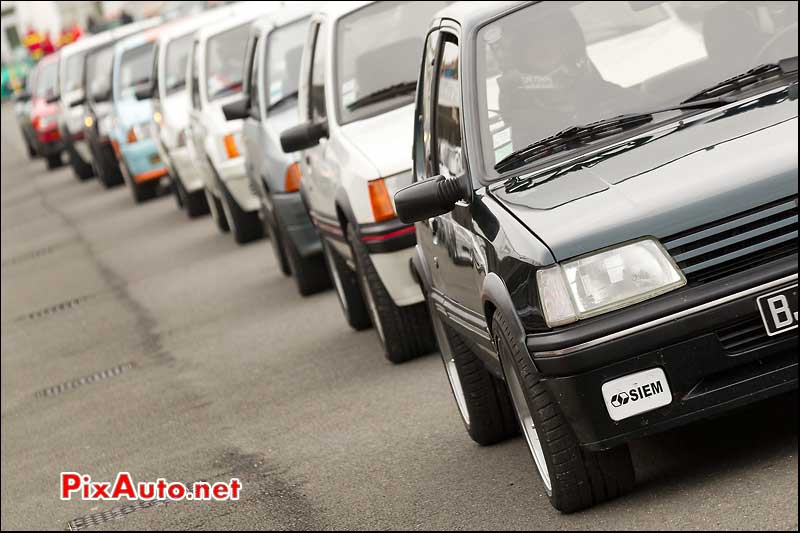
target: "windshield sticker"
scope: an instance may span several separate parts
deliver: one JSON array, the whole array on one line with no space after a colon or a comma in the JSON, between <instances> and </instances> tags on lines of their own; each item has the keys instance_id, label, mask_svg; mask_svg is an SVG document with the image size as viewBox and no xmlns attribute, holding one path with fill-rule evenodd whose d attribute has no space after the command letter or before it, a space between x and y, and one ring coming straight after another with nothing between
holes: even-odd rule
<instances>
[{"instance_id":1,"label":"windshield sticker","mask_svg":"<svg viewBox=\"0 0 800 533\"><path fill-rule=\"evenodd\" d=\"M341 91L342 93L342 100L344 105L347 106L351 104L356 100L357 92L357 84L355 79L351 79L342 83Z\"/></svg>"}]
</instances>

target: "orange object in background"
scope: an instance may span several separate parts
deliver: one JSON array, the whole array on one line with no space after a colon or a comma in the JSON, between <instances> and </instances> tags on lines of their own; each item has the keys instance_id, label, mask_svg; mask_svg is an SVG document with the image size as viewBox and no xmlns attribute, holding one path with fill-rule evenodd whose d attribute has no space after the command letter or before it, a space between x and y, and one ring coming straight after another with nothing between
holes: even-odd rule
<instances>
[{"instance_id":1,"label":"orange object in background","mask_svg":"<svg viewBox=\"0 0 800 533\"><path fill-rule=\"evenodd\" d=\"M166 167L162 167L141 173L134 176L134 181L138 183L151 180L160 178L166 175L168 171Z\"/></svg>"},{"instance_id":2,"label":"orange object in background","mask_svg":"<svg viewBox=\"0 0 800 533\"><path fill-rule=\"evenodd\" d=\"M129 144L138 142L137 141L137 137L135 132L133 128L132 128L128 130L127 135L127 141Z\"/></svg>"},{"instance_id":3,"label":"orange object in background","mask_svg":"<svg viewBox=\"0 0 800 533\"><path fill-rule=\"evenodd\" d=\"M299 191L302 175L298 163L295 162L288 167L286 172L285 179L285 192L295 192Z\"/></svg>"},{"instance_id":4,"label":"orange object in background","mask_svg":"<svg viewBox=\"0 0 800 533\"><path fill-rule=\"evenodd\" d=\"M387 190L383 178L368 182L370 201L374 217L376 222L384 221L395 217L395 213L392 202Z\"/></svg>"}]
</instances>

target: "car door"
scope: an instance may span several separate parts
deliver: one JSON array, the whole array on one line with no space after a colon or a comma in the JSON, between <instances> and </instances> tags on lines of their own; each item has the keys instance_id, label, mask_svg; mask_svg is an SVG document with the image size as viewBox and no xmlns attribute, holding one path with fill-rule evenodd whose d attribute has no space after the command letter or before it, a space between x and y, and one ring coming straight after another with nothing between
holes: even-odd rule
<instances>
[{"instance_id":1,"label":"car door","mask_svg":"<svg viewBox=\"0 0 800 533\"><path fill-rule=\"evenodd\" d=\"M488 340L480 291L486 272L486 242L474 231L471 206L464 202L458 202L452 212L431 219L417 226L417 235L431 278L434 303L453 326L468 334L481 344L487 344ZM416 159L422 160L414 167L418 179L427 179L439 175L449 178L462 178L468 171L463 150L463 115L460 52L457 36L447 31L431 32L426 43L422 75L423 79L421 98L422 112L415 143Z\"/></svg>"},{"instance_id":2,"label":"car door","mask_svg":"<svg viewBox=\"0 0 800 533\"><path fill-rule=\"evenodd\" d=\"M324 221L336 222L335 201L335 182L328 156L328 139L322 138L318 145L305 150L303 154L303 187L313 216ZM301 112L305 114L305 119L316 123L331 122L334 117L329 117L328 102L328 63L330 55L328 48L328 29L325 20L314 23L312 28L313 41L308 84L307 108Z\"/></svg>"},{"instance_id":3,"label":"car door","mask_svg":"<svg viewBox=\"0 0 800 533\"><path fill-rule=\"evenodd\" d=\"M245 167L252 184L258 188L260 197L264 198L263 181L263 149L262 138L263 122L259 78L262 72L261 41L259 34L254 32L247 46L244 77L244 97L248 100L249 115L243 122L243 133L245 148Z\"/></svg>"},{"instance_id":4,"label":"car door","mask_svg":"<svg viewBox=\"0 0 800 533\"><path fill-rule=\"evenodd\" d=\"M208 170L208 164L204 148L205 130L202 118L202 102L200 82L200 42L196 40L193 45L188 64L186 77L191 100L191 106L187 144L193 161L204 182L208 187L209 181Z\"/></svg>"}]
</instances>

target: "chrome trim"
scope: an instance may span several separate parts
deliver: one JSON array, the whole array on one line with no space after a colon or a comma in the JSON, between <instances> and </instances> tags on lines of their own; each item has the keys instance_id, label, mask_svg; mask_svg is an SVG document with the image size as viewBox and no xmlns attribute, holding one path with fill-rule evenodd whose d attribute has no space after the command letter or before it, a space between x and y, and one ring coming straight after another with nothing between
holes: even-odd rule
<instances>
[{"instance_id":1,"label":"chrome trim","mask_svg":"<svg viewBox=\"0 0 800 533\"><path fill-rule=\"evenodd\" d=\"M553 357L567 355L636 333L697 313L743 298L798 280L798 273L791 275L733 294L654 320L573 346L557 350L535 352L531 355L539 357Z\"/></svg>"}]
</instances>

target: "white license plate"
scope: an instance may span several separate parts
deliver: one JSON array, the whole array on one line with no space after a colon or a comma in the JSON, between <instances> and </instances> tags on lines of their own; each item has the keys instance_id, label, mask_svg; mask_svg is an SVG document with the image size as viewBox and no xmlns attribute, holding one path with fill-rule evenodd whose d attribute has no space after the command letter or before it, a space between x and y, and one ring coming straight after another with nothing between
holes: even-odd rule
<instances>
[{"instance_id":1,"label":"white license plate","mask_svg":"<svg viewBox=\"0 0 800 533\"><path fill-rule=\"evenodd\" d=\"M672 396L663 368L652 368L609 381L602 385L602 393L610 418L615 421L621 420L668 405L672 402Z\"/></svg>"},{"instance_id":2,"label":"white license plate","mask_svg":"<svg viewBox=\"0 0 800 533\"><path fill-rule=\"evenodd\" d=\"M778 290L762 296L758 297L756 301L768 335L773 336L778 335L796 329L798 325L797 285Z\"/></svg>"}]
</instances>

